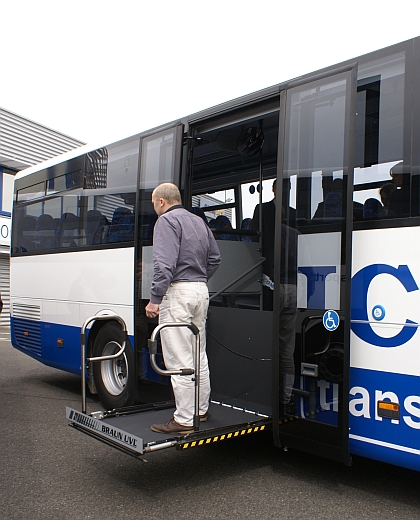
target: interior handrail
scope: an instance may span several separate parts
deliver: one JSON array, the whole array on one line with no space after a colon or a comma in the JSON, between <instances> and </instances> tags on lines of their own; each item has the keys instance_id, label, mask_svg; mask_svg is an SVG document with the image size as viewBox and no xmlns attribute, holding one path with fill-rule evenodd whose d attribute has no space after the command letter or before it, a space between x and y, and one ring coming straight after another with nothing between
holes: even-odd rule
<instances>
[{"instance_id":1,"label":"interior handrail","mask_svg":"<svg viewBox=\"0 0 420 520\"><path fill-rule=\"evenodd\" d=\"M266 258L265 257L261 257L261 259L254 265L248 269L234 280L230 282L221 289L214 294L209 298L209 301L211 301L216 297L220 295L247 275L258 267L265 262Z\"/></svg>"}]
</instances>

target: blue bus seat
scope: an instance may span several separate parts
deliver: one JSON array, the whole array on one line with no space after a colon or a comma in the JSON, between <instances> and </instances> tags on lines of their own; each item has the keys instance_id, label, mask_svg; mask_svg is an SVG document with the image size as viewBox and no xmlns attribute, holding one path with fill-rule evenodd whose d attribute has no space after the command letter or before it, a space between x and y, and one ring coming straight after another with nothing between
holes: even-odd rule
<instances>
[{"instance_id":1,"label":"blue bus seat","mask_svg":"<svg viewBox=\"0 0 420 520\"><path fill-rule=\"evenodd\" d=\"M134 238L134 215L128 208L120 207L115 209L110 227L109 226L108 238L107 243L123 242L132 241Z\"/></svg>"},{"instance_id":2,"label":"blue bus seat","mask_svg":"<svg viewBox=\"0 0 420 520\"><path fill-rule=\"evenodd\" d=\"M104 233L108 225L108 221L102 213L97 210L89 210L86 215L86 224L85 228L86 234L86 244L89 245L101 244L103 239Z\"/></svg>"},{"instance_id":3,"label":"blue bus seat","mask_svg":"<svg viewBox=\"0 0 420 520\"><path fill-rule=\"evenodd\" d=\"M41 214L38 218L34 234L34 240L36 249L51 249L55 247L56 243L56 239L55 235L57 224L54 220L52 216L48 214Z\"/></svg>"},{"instance_id":4,"label":"blue bus seat","mask_svg":"<svg viewBox=\"0 0 420 520\"><path fill-rule=\"evenodd\" d=\"M76 236L78 235L79 221L78 217L72 213L64 213L60 219L56 231L56 247L76 247L77 243L75 241Z\"/></svg>"}]
</instances>

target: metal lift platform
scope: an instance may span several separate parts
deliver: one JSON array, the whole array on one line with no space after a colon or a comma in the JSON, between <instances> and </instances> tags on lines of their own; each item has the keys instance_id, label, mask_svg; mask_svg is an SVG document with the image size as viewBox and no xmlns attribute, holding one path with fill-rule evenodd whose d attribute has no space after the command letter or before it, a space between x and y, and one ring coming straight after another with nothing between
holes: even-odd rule
<instances>
[{"instance_id":1,"label":"metal lift platform","mask_svg":"<svg viewBox=\"0 0 420 520\"><path fill-rule=\"evenodd\" d=\"M175 409L172 403L162 403L151 405L143 405L104 412L95 412L89 415L68 407L66 411L67 418L70 422L70 426L129 455L139 458L144 454L159 450L173 447L180 450L197 447L254 433L264 431L270 423L270 418L223 403L211 402L209 409L210 418L205 422L201 422L198 431L185 435L168 436L150 430L151 425L165 423L171 418Z\"/></svg>"},{"instance_id":2,"label":"metal lift platform","mask_svg":"<svg viewBox=\"0 0 420 520\"><path fill-rule=\"evenodd\" d=\"M263 431L271 424L271 418L267 415L223 402L210 401L208 421L200 421L198 414L198 386L199 374L196 368L199 364L199 350L198 329L193 324L167 323L156 327L149 342L150 357L152 366L156 372L162 375L178 374L195 377L195 401L194 432L189 434L168 436L151 430L151 425L166 423L173 415L175 408L174 402L157 403L134 406L106 411L99 411L88 414L86 410L86 370L82 370L82 412L67 406L66 415L70 426L125 453L138 458L147 453L172 447L183 450ZM188 327L196 338L194 368L183 368L173 371L162 370L157 364L155 358L157 349L156 336L163 327ZM126 325L123 319L113 314L112 318L120 322L122 330L122 345L116 354L94 358L86 358L86 328L92 321L109 319L109 315L91 317L84 323L81 333L81 347L82 367L87 368L86 362L99 362L111 359L117 359L124 351L126 344Z\"/></svg>"}]
</instances>

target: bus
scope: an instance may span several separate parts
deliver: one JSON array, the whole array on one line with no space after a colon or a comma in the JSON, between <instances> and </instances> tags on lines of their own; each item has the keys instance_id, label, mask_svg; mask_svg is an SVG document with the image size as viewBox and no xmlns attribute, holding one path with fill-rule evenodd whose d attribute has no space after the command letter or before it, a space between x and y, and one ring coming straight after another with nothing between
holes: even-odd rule
<instances>
[{"instance_id":1,"label":"bus","mask_svg":"<svg viewBox=\"0 0 420 520\"><path fill-rule=\"evenodd\" d=\"M11 334L13 347L49 366L82 376L82 410L66 409L70 426L134 456L165 448L188 449L270 429L275 446L292 448L350 464L353 454L420 471L420 262L420 38L415 38L216 106L106 146L81 148L18 173L15 183L11 259ZM169 375L161 360L158 322L145 316L153 270L153 228L156 218L151 201L152 190L163 181L179 185L185 207L205 220L214 233L222 255L222 265L208 284L211 298L207 323L207 343L212 389L209 421L194 426L194 433L168 438L150 430L150 425L167 421L174 406ZM102 408L90 414L86 408L86 390L98 395ZM195 367L187 367L186 377L192 377Z\"/></svg>"}]
</instances>

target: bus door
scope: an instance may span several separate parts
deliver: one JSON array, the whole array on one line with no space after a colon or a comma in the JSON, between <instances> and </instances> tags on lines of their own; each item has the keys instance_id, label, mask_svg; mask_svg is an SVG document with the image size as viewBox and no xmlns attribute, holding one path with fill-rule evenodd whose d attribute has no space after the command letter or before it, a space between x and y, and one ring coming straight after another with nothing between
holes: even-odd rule
<instances>
[{"instance_id":1,"label":"bus door","mask_svg":"<svg viewBox=\"0 0 420 520\"><path fill-rule=\"evenodd\" d=\"M140 401L147 402L151 400L171 398L171 391L168 379L158 375L152 368L149 361L148 340L154 328L157 324L157 319L151 320L146 317L144 309L150 299L150 291L153 274L153 229L157 218L151 199L152 192L160 183L169 182L180 185L184 125L177 123L157 132L141 136L140 155L137 226L135 289L135 323L136 367L138 386L138 397ZM164 384L152 385L153 382Z\"/></svg>"},{"instance_id":2,"label":"bus door","mask_svg":"<svg viewBox=\"0 0 420 520\"><path fill-rule=\"evenodd\" d=\"M207 322L207 352L209 360L211 384L211 413L215 416L221 411L230 409L231 424L238 420L234 413L242 413L242 422L265 420L272 415L272 367L271 350L273 325L272 312L265 312L262 307L262 259L260 237L252 222L255 210L260 201L268 201L273 198L272 185L277 171L278 126L279 120L279 97L277 91L270 98L236 110L228 110L219 117L198 122L190 126L190 143L191 149L189 165L189 209L203 218L214 234L222 257L222 263L209 283L210 304Z\"/></svg>"},{"instance_id":3,"label":"bus door","mask_svg":"<svg viewBox=\"0 0 420 520\"><path fill-rule=\"evenodd\" d=\"M274 398L279 400L273 411L273 424L276 443L349 463L348 446L348 388L351 236L354 208L351 190L353 174L353 142L355 118L356 77L354 67L333 72L329 75L292 84L281 94L279 169L279 187L277 193L276 238L273 286L266 290L272 291L274 316L273 380L278 391Z\"/></svg>"}]
</instances>

